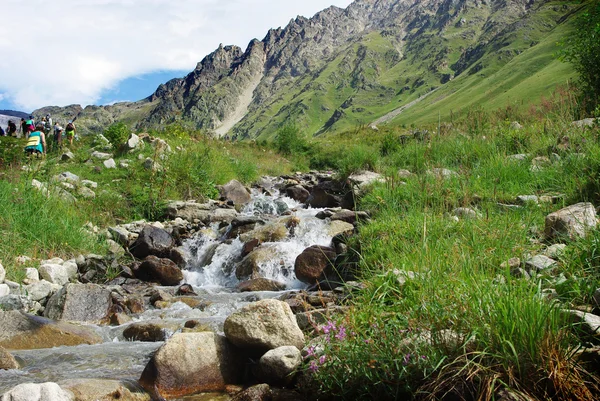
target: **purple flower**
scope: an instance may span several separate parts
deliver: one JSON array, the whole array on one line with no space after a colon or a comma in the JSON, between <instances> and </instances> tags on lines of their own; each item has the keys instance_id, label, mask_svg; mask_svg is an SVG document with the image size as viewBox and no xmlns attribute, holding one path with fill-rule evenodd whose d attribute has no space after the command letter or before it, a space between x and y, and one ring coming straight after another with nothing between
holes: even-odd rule
<instances>
[{"instance_id":1,"label":"purple flower","mask_svg":"<svg viewBox=\"0 0 600 401\"><path fill-rule=\"evenodd\" d=\"M327 356L323 355L319 358L319 364L321 364L321 365L325 363L326 359L326 357Z\"/></svg>"},{"instance_id":2,"label":"purple flower","mask_svg":"<svg viewBox=\"0 0 600 401\"><path fill-rule=\"evenodd\" d=\"M309 370L313 373L315 373L318 369L319 368L316 362L314 360L310 362L309 366Z\"/></svg>"},{"instance_id":3,"label":"purple flower","mask_svg":"<svg viewBox=\"0 0 600 401\"><path fill-rule=\"evenodd\" d=\"M405 355L403 361L403 365L407 366L410 361L411 355L410 353Z\"/></svg>"},{"instance_id":4,"label":"purple flower","mask_svg":"<svg viewBox=\"0 0 600 401\"><path fill-rule=\"evenodd\" d=\"M338 332L335 336L337 339L341 341L345 339L346 337L346 331L345 327L341 326L338 330Z\"/></svg>"},{"instance_id":5,"label":"purple flower","mask_svg":"<svg viewBox=\"0 0 600 401\"><path fill-rule=\"evenodd\" d=\"M325 334L329 334L331 331L335 331L336 329L335 323L331 321L328 321L327 325L323 326L322 329Z\"/></svg>"},{"instance_id":6,"label":"purple flower","mask_svg":"<svg viewBox=\"0 0 600 401\"><path fill-rule=\"evenodd\" d=\"M316 347L314 346L309 346L307 349L307 356L305 357L313 357L317 354L315 354Z\"/></svg>"}]
</instances>

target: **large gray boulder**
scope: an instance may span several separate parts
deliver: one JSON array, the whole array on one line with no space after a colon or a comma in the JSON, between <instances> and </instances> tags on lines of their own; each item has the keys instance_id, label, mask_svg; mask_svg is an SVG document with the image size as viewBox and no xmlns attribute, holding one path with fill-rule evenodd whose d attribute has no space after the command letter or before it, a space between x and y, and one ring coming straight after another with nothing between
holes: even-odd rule
<instances>
[{"instance_id":1,"label":"large gray boulder","mask_svg":"<svg viewBox=\"0 0 600 401\"><path fill-rule=\"evenodd\" d=\"M588 231L596 227L597 223L596 211L592 203L586 202L582 202L567 207L548 215L545 220L545 235L547 239L562 238L567 238L573 240L586 235Z\"/></svg>"},{"instance_id":2,"label":"large gray boulder","mask_svg":"<svg viewBox=\"0 0 600 401\"><path fill-rule=\"evenodd\" d=\"M247 203L251 200L250 192L243 184L236 180L232 180L224 185L218 187L220 194L221 200L227 201L231 201L237 205L243 205Z\"/></svg>"},{"instance_id":3,"label":"large gray boulder","mask_svg":"<svg viewBox=\"0 0 600 401\"><path fill-rule=\"evenodd\" d=\"M224 391L226 384L238 384L243 370L243 366L236 350L224 337L210 332L202 332L198 333L177 333L160 347L146 366L138 382L149 392L155 392L159 396L165 398L173 398L201 392L213 392Z\"/></svg>"},{"instance_id":4,"label":"large gray boulder","mask_svg":"<svg viewBox=\"0 0 600 401\"><path fill-rule=\"evenodd\" d=\"M160 257L168 257L170 250L175 244L171 235L165 230L147 224L142 230L137 239L130 248L130 251L135 258L143 259L149 255L152 255Z\"/></svg>"},{"instance_id":5,"label":"large gray boulder","mask_svg":"<svg viewBox=\"0 0 600 401\"><path fill-rule=\"evenodd\" d=\"M71 379L60 383L62 388L74 394L76 401L113 401L151 401L151 396L134 384L118 380L96 379Z\"/></svg>"},{"instance_id":6,"label":"large gray boulder","mask_svg":"<svg viewBox=\"0 0 600 401\"><path fill-rule=\"evenodd\" d=\"M75 398L73 394L61 388L58 384L50 382L45 383L25 383L18 385L2 395L0 401L73 401Z\"/></svg>"},{"instance_id":7,"label":"large gray boulder","mask_svg":"<svg viewBox=\"0 0 600 401\"><path fill-rule=\"evenodd\" d=\"M76 264L74 269L72 264L67 265L54 263L45 263L40 266L38 270L41 277L51 283L59 285L64 285L68 283L71 279L75 279L77 276L77 267Z\"/></svg>"},{"instance_id":8,"label":"large gray boulder","mask_svg":"<svg viewBox=\"0 0 600 401\"><path fill-rule=\"evenodd\" d=\"M263 352L283 346L291 345L301 349L304 345L304 335L298 325L289 305L284 302L272 299L267 299L252 303L231 314L224 322L224 332L227 338L234 344L239 347Z\"/></svg>"},{"instance_id":9,"label":"large gray boulder","mask_svg":"<svg viewBox=\"0 0 600 401\"><path fill-rule=\"evenodd\" d=\"M293 374L302 363L302 358L301 351L294 346L284 346L269 351L260 358L255 374L261 381L274 385L285 385L290 383L293 378Z\"/></svg>"},{"instance_id":10,"label":"large gray boulder","mask_svg":"<svg viewBox=\"0 0 600 401\"><path fill-rule=\"evenodd\" d=\"M66 285L49 299L48 303L44 312L45 317L55 320L61 320L85 322L98 322L107 316L109 309L112 305L111 295L110 291L96 284L73 284L71 283Z\"/></svg>"},{"instance_id":11,"label":"large gray boulder","mask_svg":"<svg viewBox=\"0 0 600 401\"><path fill-rule=\"evenodd\" d=\"M75 325L64 322L56 322L42 317L29 315L16 311L9 311L7 312L0 310L0 346L9 349L36 349L49 348L61 346L70 346L84 344L96 344L102 342L102 338L92 329L88 327Z\"/></svg>"}]
</instances>

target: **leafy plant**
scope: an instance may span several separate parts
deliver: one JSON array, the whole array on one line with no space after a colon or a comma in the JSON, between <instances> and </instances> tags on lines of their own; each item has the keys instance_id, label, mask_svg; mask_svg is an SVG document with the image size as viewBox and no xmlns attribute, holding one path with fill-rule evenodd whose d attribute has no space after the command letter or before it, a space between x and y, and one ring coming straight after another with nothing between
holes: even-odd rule
<instances>
[{"instance_id":1,"label":"leafy plant","mask_svg":"<svg viewBox=\"0 0 600 401\"><path fill-rule=\"evenodd\" d=\"M125 143L129 137L129 129L125 123L121 122L117 122L108 127L104 132L104 136L108 139L113 146L117 149Z\"/></svg>"}]
</instances>

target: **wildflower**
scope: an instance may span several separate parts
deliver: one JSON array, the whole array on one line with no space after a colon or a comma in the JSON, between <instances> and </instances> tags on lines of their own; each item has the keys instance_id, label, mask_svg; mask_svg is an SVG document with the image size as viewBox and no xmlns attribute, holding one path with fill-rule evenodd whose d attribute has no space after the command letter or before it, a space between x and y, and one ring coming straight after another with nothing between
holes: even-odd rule
<instances>
[{"instance_id":1,"label":"wildflower","mask_svg":"<svg viewBox=\"0 0 600 401\"><path fill-rule=\"evenodd\" d=\"M316 356L315 351L316 351L316 347L314 346L309 346L307 349L307 353L306 357L312 357Z\"/></svg>"},{"instance_id":2,"label":"wildflower","mask_svg":"<svg viewBox=\"0 0 600 401\"><path fill-rule=\"evenodd\" d=\"M315 373L319 368L317 364L314 360L312 360L309 365L309 370L313 373Z\"/></svg>"},{"instance_id":3,"label":"wildflower","mask_svg":"<svg viewBox=\"0 0 600 401\"><path fill-rule=\"evenodd\" d=\"M341 326L338 330L337 335L336 333L335 338L341 341L345 339L346 337L346 331L345 327Z\"/></svg>"},{"instance_id":4,"label":"wildflower","mask_svg":"<svg viewBox=\"0 0 600 401\"><path fill-rule=\"evenodd\" d=\"M323 326L322 329L325 334L329 334L331 331L335 331L336 329L335 323L331 321L328 321L327 325Z\"/></svg>"},{"instance_id":5,"label":"wildflower","mask_svg":"<svg viewBox=\"0 0 600 401\"><path fill-rule=\"evenodd\" d=\"M323 355L319 358L319 364L321 364L321 365L325 363L326 359L326 357L327 356Z\"/></svg>"},{"instance_id":6,"label":"wildflower","mask_svg":"<svg viewBox=\"0 0 600 401\"><path fill-rule=\"evenodd\" d=\"M403 365L407 366L410 361L411 355L410 353L405 355L403 361Z\"/></svg>"}]
</instances>

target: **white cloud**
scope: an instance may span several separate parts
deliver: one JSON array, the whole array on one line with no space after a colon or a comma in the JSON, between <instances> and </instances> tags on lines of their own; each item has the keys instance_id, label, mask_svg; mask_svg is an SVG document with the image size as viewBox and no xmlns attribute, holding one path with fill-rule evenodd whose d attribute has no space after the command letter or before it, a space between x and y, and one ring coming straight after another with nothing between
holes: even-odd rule
<instances>
[{"instance_id":1,"label":"white cloud","mask_svg":"<svg viewBox=\"0 0 600 401\"><path fill-rule=\"evenodd\" d=\"M89 104L96 102L103 90L114 87L124 78L159 70L192 70L199 61L221 43L238 45L243 48L255 37L262 39L269 28L286 25L290 19L298 15L311 16L318 11L332 4L345 8L351 0L304 0L300 1L260 0L3 0L0 30L0 90L19 107L28 110L48 105Z\"/></svg>"}]
</instances>

